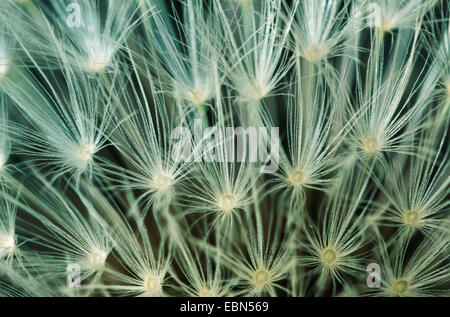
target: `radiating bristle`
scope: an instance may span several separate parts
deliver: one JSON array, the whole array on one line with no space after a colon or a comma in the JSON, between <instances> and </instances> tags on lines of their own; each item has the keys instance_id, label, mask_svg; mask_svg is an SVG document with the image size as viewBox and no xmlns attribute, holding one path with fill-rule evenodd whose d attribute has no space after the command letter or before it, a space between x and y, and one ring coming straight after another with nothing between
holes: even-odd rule
<instances>
[{"instance_id":1,"label":"radiating bristle","mask_svg":"<svg viewBox=\"0 0 450 317\"><path fill-rule=\"evenodd\" d=\"M0 0L0 296L178 296L201 297L248 296L294 297L345 296L446 296L450 295L448 252L450 233L450 152L449 148L450 98L450 39L449 4L447 0L53 0Z\"/></svg>"}]
</instances>

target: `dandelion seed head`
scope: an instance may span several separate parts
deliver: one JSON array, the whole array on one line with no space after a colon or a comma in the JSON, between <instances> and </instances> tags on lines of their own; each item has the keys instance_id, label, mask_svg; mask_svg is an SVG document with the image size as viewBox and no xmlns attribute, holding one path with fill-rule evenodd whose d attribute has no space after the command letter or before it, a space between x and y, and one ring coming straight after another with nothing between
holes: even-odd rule
<instances>
[{"instance_id":1,"label":"dandelion seed head","mask_svg":"<svg viewBox=\"0 0 450 317\"><path fill-rule=\"evenodd\" d=\"M397 27L398 22L396 21L396 17L394 16L389 16L385 14L380 10L379 9L373 17L373 22L368 24L369 25L378 29L382 32L389 32Z\"/></svg>"},{"instance_id":2,"label":"dandelion seed head","mask_svg":"<svg viewBox=\"0 0 450 317\"><path fill-rule=\"evenodd\" d=\"M87 68L91 71L96 73L100 73L104 71L109 62L110 61L101 56L92 56L89 61L88 64Z\"/></svg>"},{"instance_id":3,"label":"dandelion seed head","mask_svg":"<svg viewBox=\"0 0 450 317\"><path fill-rule=\"evenodd\" d=\"M335 267L337 263L338 256L336 251L335 249L331 247L327 247L321 252L320 257L320 261L325 265L331 268Z\"/></svg>"},{"instance_id":4,"label":"dandelion seed head","mask_svg":"<svg viewBox=\"0 0 450 317\"><path fill-rule=\"evenodd\" d=\"M252 277L254 282L256 286L260 288L265 286L271 283L272 277L272 275L270 271L265 268L260 268L253 272Z\"/></svg>"},{"instance_id":5,"label":"dandelion seed head","mask_svg":"<svg viewBox=\"0 0 450 317\"><path fill-rule=\"evenodd\" d=\"M303 170L299 168L299 169L293 171L289 173L288 173L287 177L289 182L294 186L302 186L305 184L306 180L306 176Z\"/></svg>"},{"instance_id":6,"label":"dandelion seed head","mask_svg":"<svg viewBox=\"0 0 450 317\"><path fill-rule=\"evenodd\" d=\"M153 274L148 274L143 280L143 288L146 293L152 294L156 294L161 292L162 288L162 282L161 278L157 275Z\"/></svg>"},{"instance_id":7,"label":"dandelion seed head","mask_svg":"<svg viewBox=\"0 0 450 317\"><path fill-rule=\"evenodd\" d=\"M233 210L236 206L237 200L233 194L229 193L225 193L218 197L217 201L217 205L219 209L225 212L229 212Z\"/></svg>"},{"instance_id":8,"label":"dandelion seed head","mask_svg":"<svg viewBox=\"0 0 450 317\"><path fill-rule=\"evenodd\" d=\"M415 227L419 225L421 222L421 218L420 211L417 209L414 208L407 211L403 214L403 221L406 226L411 226Z\"/></svg>"},{"instance_id":9,"label":"dandelion seed head","mask_svg":"<svg viewBox=\"0 0 450 317\"><path fill-rule=\"evenodd\" d=\"M325 44L326 43L321 43L323 44L312 44L305 48L301 50L301 56L302 56L307 60L312 63L317 63L323 60L328 56L329 52L329 50Z\"/></svg>"},{"instance_id":10,"label":"dandelion seed head","mask_svg":"<svg viewBox=\"0 0 450 317\"><path fill-rule=\"evenodd\" d=\"M169 174L161 170L159 172L154 175L152 182L154 187L158 190L164 192L170 190L173 184L173 177Z\"/></svg>"},{"instance_id":11,"label":"dandelion seed head","mask_svg":"<svg viewBox=\"0 0 450 317\"><path fill-rule=\"evenodd\" d=\"M433 0L428 1L416 0L411 0L409 1L375 1L367 4L367 8L370 12L369 19L369 26L377 28L382 32L390 32L396 29L413 27L417 17L421 15L425 11L436 2Z\"/></svg>"},{"instance_id":12,"label":"dandelion seed head","mask_svg":"<svg viewBox=\"0 0 450 317\"><path fill-rule=\"evenodd\" d=\"M214 290L203 287L198 290L198 296L201 297L218 297L218 294Z\"/></svg>"},{"instance_id":13,"label":"dandelion seed head","mask_svg":"<svg viewBox=\"0 0 450 317\"><path fill-rule=\"evenodd\" d=\"M163 1L91 1L70 7L71 0L43 4L35 0L8 0L0 9L0 77L0 295L80 295L165 296L166 288L170 296L311 296L332 295L432 296L448 294L448 146L448 122L445 115L450 105L449 36L447 6L438 0L331 0L323 1L185 0L168 7ZM82 289L66 291L64 265L78 262L82 268ZM361 288L366 281L365 265L374 260L383 270L383 287ZM276 170L266 177L259 168L269 161ZM277 111L286 106L286 114Z\"/></svg>"},{"instance_id":14,"label":"dandelion seed head","mask_svg":"<svg viewBox=\"0 0 450 317\"><path fill-rule=\"evenodd\" d=\"M15 240L13 235L9 234L0 233L0 256L14 253L15 249L16 249Z\"/></svg>"},{"instance_id":15,"label":"dandelion seed head","mask_svg":"<svg viewBox=\"0 0 450 317\"><path fill-rule=\"evenodd\" d=\"M379 26L378 27L381 31L385 32L389 32L390 31L396 27L396 23L395 19L391 19L384 17L383 17Z\"/></svg>"},{"instance_id":16,"label":"dandelion seed head","mask_svg":"<svg viewBox=\"0 0 450 317\"><path fill-rule=\"evenodd\" d=\"M84 166L88 164L92 161L93 156L96 151L95 146L91 144L81 143L76 150L74 154L74 157Z\"/></svg>"},{"instance_id":17,"label":"dandelion seed head","mask_svg":"<svg viewBox=\"0 0 450 317\"><path fill-rule=\"evenodd\" d=\"M270 86L265 84L261 82L255 82L257 83L252 83L242 84L240 88L240 98L244 101L253 101L251 102L259 101L264 98L269 94L272 89Z\"/></svg>"},{"instance_id":18,"label":"dandelion seed head","mask_svg":"<svg viewBox=\"0 0 450 317\"><path fill-rule=\"evenodd\" d=\"M262 99L269 93L270 89L260 84L255 84L252 88L252 94L251 92L250 97L254 100L260 100Z\"/></svg>"},{"instance_id":19,"label":"dandelion seed head","mask_svg":"<svg viewBox=\"0 0 450 317\"><path fill-rule=\"evenodd\" d=\"M100 249L94 249L91 253L89 257L89 261L92 265L97 266L103 266L105 262L107 257L107 253L104 251Z\"/></svg>"},{"instance_id":20,"label":"dandelion seed head","mask_svg":"<svg viewBox=\"0 0 450 317\"><path fill-rule=\"evenodd\" d=\"M409 282L407 279L401 278L400 279L396 279L392 284L392 288L391 289L393 293L399 296L400 296L404 295L407 291L409 287Z\"/></svg>"},{"instance_id":21,"label":"dandelion seed head","mask_svg":"<svg viewBox=\"0 0 450 317\"><path fill-rule=\"evenodd\" d=\"M85 142L81 142L79 143L74 143L71 147L69 151L62 149L64 157L67 162L71 168L75 168L80 172L84 171L93 161L93 157L97 149L95 145L91 143Z\"/></svg>"},{"instance_id":22,"label":"dandelion seed head","mask_svg":"<svg viewBox=\"0 0 450 317\"><path fill-rule=\"evenodd\" d=\"M179 99L187 101L195 106L200 106L213 97L214 93L214 87L211 80L206 77L201 77L194 81L194 85L189 85L185 83L178 80L173 80L172 86L174 96Z\"/></svg>"},{"instance_id":23,"label":"dandelion seed head","mask_svg":"<svg viewBox=\"0 0 450 317\"><path fill-rule=\"evenodd\" d=\"M373 155L374 154L380 150L380 143L377 137L364 137L362 141L361 149L369 156Z\"/></svg>"},{"instance_id":24,"label":"dandelion seed head","mask_svg":"<svg viewBox=\"0 0 450 317\"><path fill-rule=\"evenodd\" d=\"M93 25L87 27L86 34L83 34L82 40L82 44L85 52L86 59L85 63L86 63L85 67L87 71L97 73L103 72L110 63L116 51L116 47L110 41L106 40L108 38L102 35L99 29ZM92 19L96 20L97 17L91 16Z\"/></svg>"},{"instance_id":25,"label":"dandelion seed head","mask_svg":"<svg viewBox=\"0 0 450 317\"><path fill-rule=\"evenodd\" d=\"M192 104L196 106L200 106L204 104L208 98L208 94L204 92L199 89L193 89L193 90L187 93L187 98Z\"/></svg>"}]
</instances>

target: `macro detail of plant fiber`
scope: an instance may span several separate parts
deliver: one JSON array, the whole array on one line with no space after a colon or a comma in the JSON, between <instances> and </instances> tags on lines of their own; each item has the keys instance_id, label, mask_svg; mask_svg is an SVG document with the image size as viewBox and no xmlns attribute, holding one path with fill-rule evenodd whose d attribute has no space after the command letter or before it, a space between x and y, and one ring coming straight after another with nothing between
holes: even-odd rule
<instances>
[{"instance_id":1,"label":"macro detail of plant fiber","mask_svg":"<svg viewBox=\"0 0 450 317\"><path fill-rule=\"evenodd\" d=\"M449 163L450 81L450 9L448 0L53 0L0 0L0 297L131 297L260 297L397 297L450 296L450 167Z\"/></svg>"}]
</instances>

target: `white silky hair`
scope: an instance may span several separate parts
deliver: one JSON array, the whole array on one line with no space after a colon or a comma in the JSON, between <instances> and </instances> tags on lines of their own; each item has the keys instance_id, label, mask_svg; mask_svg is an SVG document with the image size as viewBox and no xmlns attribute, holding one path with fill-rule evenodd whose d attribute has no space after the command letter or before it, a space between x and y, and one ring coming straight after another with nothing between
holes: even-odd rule
<instances>
[{"instance_id":1,"label":"white silky hair","mask_svg":"<svg viewBox=\"0 0 450 317\"><path fill-rule=\"evenodd\" d=\"M450 29L448 3L444 0L307 0L178 0L0 1L0 296L399 296L449 296L448 246L450 241L449 202ZM381 287L369 290L367 266L375 263L381 267ZM251 131L278 131L265 135L251 138ZM267 174L268 156L278 169ZM228 135L226 130L243 132Z\"/></svg>"}]
</instances>

